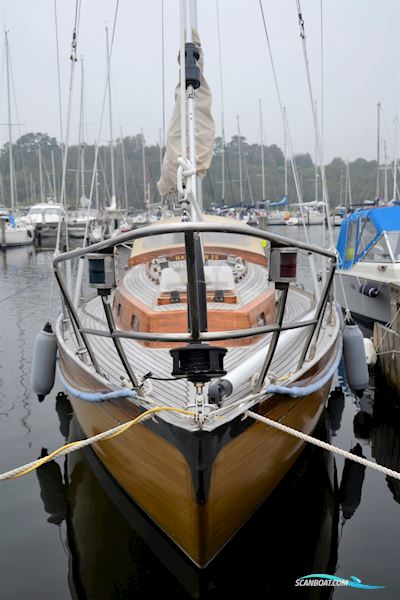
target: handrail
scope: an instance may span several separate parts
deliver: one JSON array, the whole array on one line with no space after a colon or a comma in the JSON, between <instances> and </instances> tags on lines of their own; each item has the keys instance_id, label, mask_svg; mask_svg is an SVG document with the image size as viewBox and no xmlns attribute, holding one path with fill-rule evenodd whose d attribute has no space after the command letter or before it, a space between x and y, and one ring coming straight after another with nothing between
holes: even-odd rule
<instances>
[{"instance_id":1,"label":"handrail","mask_svg":"<svg viewBox=\"0 0 400 600\"><path fill-rule=\"evenodd\" d=\"M310 319L310 320L278 326L280 324L237 330L205 332L201 332L196 339L200 342L223 341L221 340L237 339L282 331L298 329L318 324L318 319ZM99 330L87 328L82 328L79 332L89 335L112 338L132 339L141 341L160 342L186 342L193 341L193 337L189 334L181 333L158 333L136 332L116 330L112 333L106 330Z\"/></svg>"},{"instance_id":2,"label":"handrail","mask_svg":"<svg viewBox=\"0 0 400 600\"><path fill-rule=\"evenodd\" d=\"M118 245L139 239L157 235L172 233L200 232L234 233L265 240L286 247L295 247L308 252L313 252L322 256L332 259L336 265L337 257L335 251L324 249L318 246L289 239L279 235L273 234L267 231L235 224L235 223L223 225L218 223L198 222L177 222L163 225L152 225L140 228L122 234L111 239L102 241L86 247L73 250L55 256L53 260L53 268L55 269L59 263L109 248L113 248Z\"/></svg>"},{"instance_id":3,"label":"handrail","mask_svg":"<svg viewBox=\"0 0 400 600\"><path fill-rule=\"evenodd\" d=\"M309 244L288 239L282 236L265 231L231 223L227 224L204 222L175 222L167 224L147 226L89 246L60 254L53 258L53 267L67 309L97 372L100 372L88 336L101 336L111 338L121 354L128 373L134 386L137 382L132 370L131 370L119 339L133 339L151 342L209 342L250 337L272 333L275 343L281 331L310 327L305 346L301 358L302 364L314 336L318 337L319 326L325 310L331 288L337 260L337 253ZM330 258L330 268L323 294L316 304L312 318L295 323L283 324L282 319L276 324L229 331L217 331L209 332L201 328L197 311L192 316L190 326L191 330L186 333L137 332L116 330L113 326L108 330L98 330L82 327L78 314L74 307L61 275L60 264L66 261L81 257L146 237L175 233L183 233L185 238L187 249L193 251L193 234L202 232L233 233L269 241L272 245L299 249L308 253L312 252ZM194 301L195 307L199 308L199 299L195 272L191 284L191 295L188 299L188 309L190 315L190 300ZM273 357L275 347L267 353L266 362L267 368ZM286 301L285 294L280 313L283 318ZM190 259L187 264L188 272L190 267L194 262Z\"/></svg>"}]
</instances>

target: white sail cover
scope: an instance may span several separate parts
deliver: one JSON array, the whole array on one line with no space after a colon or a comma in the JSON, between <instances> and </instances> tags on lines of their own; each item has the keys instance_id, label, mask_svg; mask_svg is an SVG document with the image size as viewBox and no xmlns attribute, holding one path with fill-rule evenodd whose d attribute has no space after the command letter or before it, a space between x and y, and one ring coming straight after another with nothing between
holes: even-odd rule
<instances>
[{"instance_id":1,"label":"white sail cover","mask_svg":"<svg viewBox=\"0 0 400 600\"><path fill-rule=\"evenodd\" d=\"M211 163L215 133L214 121L211 113L212 95L203 73L204 66L203 53L198 32L193 29L193 42L199 50L200 56L198 63L201 72L200 81L200 87L195 91L196 107L195 131L196 141L196 172L201 178L205 175ZM175 91L175 104L172 117L167 134L166 150L161 171L161 177L158 183L159 193L163 196L177 192L177 160L181 153L180 92L179 83Z\"/></svg>"}]
</instances>

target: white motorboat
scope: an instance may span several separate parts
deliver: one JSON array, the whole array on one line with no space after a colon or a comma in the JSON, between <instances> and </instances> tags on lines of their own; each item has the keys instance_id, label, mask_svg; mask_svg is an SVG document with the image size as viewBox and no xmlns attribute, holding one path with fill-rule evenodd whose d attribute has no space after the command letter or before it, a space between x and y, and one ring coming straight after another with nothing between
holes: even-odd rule
<instances>
[{"instance_id":1,"label":"white motorboat","mask_svg":"<svg viewBox=\"0 0 400 600\"><path fill-rule=\"evenodd\" d=\"M26 245L33 243L35 234L35 228L31 225L23 223L5 212L0 212L0 247L2 248Z\"/></svg>"},{"instance_id":2,"label":"white motorboat","mask_svg":"<svg viewBox=\"0 0 400 600\"><path fill-rule=\"evenodd\" d=\"M56 235L59 224L65 214L64 210L61 205L62 204L51 202L37 203L29 209L27 216L23 218L26 223L35 226L37 232L43 237L51 237Z\"/></svg>"},{"instance_id":3,"label":"white motorboat","mask_svg":"<svg viewBox=\"0 0 400 600\"><path fill-rule=\"evenodd\" d=\"M383 207L359 210L353 213L342 223L337 248L339 255L339 268L336 275L337 283L336 288L338 300L343 308L349 308L353 315L366 322L379 321L386 324L391 319L389 283L400 283L400 206Z\"/></svg>"}]
</instances>

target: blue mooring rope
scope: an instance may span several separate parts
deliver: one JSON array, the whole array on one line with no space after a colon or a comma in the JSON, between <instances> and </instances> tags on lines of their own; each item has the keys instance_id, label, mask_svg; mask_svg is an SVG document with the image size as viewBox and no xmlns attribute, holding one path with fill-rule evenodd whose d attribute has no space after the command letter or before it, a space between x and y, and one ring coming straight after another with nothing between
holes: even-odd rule
<instances>
[{"instance_id":1,"label":"blue mooring rope","mask_svg":"<svg viewBox=\"0 0 400 600\"><path fill-rule=\"evenodd\" d=\"M307 386L301 387L300 386L286 387L275 385L271 385L262 390L267 393L270 393L286 395L293 398L300 398L317 391L323 387L329 380L331 378L338 367L342 356L342 345L338 350L337 355L334 362L330 368L321 379Z\"/></svg>"},{"instance_id":2,"label":"blue mooring rope","mask_svg":"<svg viewBox=\"0 0 400 600\"><path fill-rule=\"evenodd\" d=\"M84 392L73 387L68 382L64 377L60 368L57 362L57 372L61 382L69 394L70 394L81 400L92 402L101 402L107 400L122 398L124 397L135 398L137 397L137 393L133 390L127 389L123 389L117 390L110 392Z\"/></svg>"},{"instance_id":3,"label":"blue mooring rope","mask_svg":"<svg viewBox=\"0 0 400 600\"><path fill-rule=\"evenodd\" d=\"M298 386L287 387L275 385L268 385L262 392L282 395L286 395L292 398L300 398L315 392L322 388L331 378L338 367L342 356L342 347L339 347L334 363L321 379L307 386L302 387ZM107 400L116 399L125 397L136 398L137 394L134 390L124 389L117 390L110 392L84 392L75 388L69 384L62 373L57 363L57 371L60 379L67 392L81 400L92 402L101 402Z\"/></svg>"}]
</instances>

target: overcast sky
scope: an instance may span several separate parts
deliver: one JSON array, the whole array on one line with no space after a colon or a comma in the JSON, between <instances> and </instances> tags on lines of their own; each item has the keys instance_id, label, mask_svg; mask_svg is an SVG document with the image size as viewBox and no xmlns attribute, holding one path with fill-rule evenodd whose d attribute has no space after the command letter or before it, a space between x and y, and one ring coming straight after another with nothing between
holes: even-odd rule
<instances>
[{"instance_id":1,"label":"overcast sky","mask_svg":"<svg viewBox=\"0 0 400 600\"><path fill-rule=\"evenodd\" d=\"M326 161L338 155L351 160L359 156L370 159L376 157L376 104L381 101L388 128L382 125L382 139L386 138L391 156L395 136L393 122L399 111L400 46L400 0L323 0L324 62L324 124ZM219 0L226 138L236 133L236 115L240 116L241 130L250 142L259 142L258 99L262 100L267 143L283 144L283 131L258 0ZM147 143L157 143L162 120L161 49L161 0L120 0L112 64L115 137L122 128L125 135L138 133L142 126ZM22 132L41 131L60 138L59 130L54 11L54 0L0 0L2 28L8 29L21 132L14 128L14 137ZM295 0L264 0L263 4L283 102L287 108L295 152L314 152L314 134ZM97 133L106 74L105 25L112 27L116 0L82 0L77 56L83 56L85 64L88 141L92 141ZM198 0L198 25L205 53L205 74L213 91L213 108L217 134L220 134L221 99L218 54L216 0ZM172 109L173 94L178 75L176 58L179 44L179 1L164 0L165 26L165 92L167 121ZM313 90L321 113L321 49L320 0L301 0L308 46ZM65 125L70 64L69 57L76 0L57 0L64 123ZM74 104L70 142L76 143L78 135L78 119L80 70L77 66L75 79ZM4 60L2 60L0 96L0 116L3 125L7 120ZM1 144L7 140L7 128L1 125ZM110 137L105 123L102 136L104 140ZM17 122L14 111L12 121Z\"/></svg>"}]
</instances>

